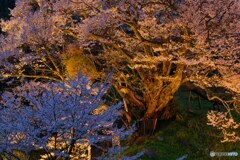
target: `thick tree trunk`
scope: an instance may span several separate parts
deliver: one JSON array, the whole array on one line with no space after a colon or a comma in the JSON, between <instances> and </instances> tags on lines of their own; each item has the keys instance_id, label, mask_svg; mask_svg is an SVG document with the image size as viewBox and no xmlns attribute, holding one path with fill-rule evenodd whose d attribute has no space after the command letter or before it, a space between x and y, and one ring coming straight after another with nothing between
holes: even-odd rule
<instances>
[{"instance_id":1,"label":"thick tree trunk","mask_svg":"<svg viewBox=\"0 0 240 160\"><path fill-rule=\"evenodd\" d=\"M166 106L167 107L171 107L167 104L173 99L174 95L177 91L181 85L182 79L182 74L184 66L182 65L178 65L180 66L177 66L176 72L173 79L167 83L170 83L164 86L166 87L160 88L159 87L160 92L156 93L157 92L153 92L146 98L145 98L147 102L145 103L147 104L146 107L147 109L143 117L143 119L147 119L153 117L154 115L155 114L164 110ZM160 117L162 116L160 115L159 115Z\"/></svg>"},{"instance_id":2,"label":"thick tree trunk","mask_svg":"<svg viewBox=\"0 0 240 160\"><path fill-rule=\"evenodd\" d=\"M175 94L181 85L182 81L182 73L184 69L184 65L180 64L172 64L171 62L162 64L162 69L156 68L151 68L147 70L137 69L135 74L132 75L135 77L129 80L122 73L121 77L117 77L118 83L115 87L119 93L126 103L124 104L127 112L131 115L138 114L139 119L142 121L146 121L150 119L154 119L157 117L160 119L166 119L173 116L171 110L172 109L169 104L173 98ZM131 81L134 79L138 79L138 81Z\"/></svg>"}]
</instances>

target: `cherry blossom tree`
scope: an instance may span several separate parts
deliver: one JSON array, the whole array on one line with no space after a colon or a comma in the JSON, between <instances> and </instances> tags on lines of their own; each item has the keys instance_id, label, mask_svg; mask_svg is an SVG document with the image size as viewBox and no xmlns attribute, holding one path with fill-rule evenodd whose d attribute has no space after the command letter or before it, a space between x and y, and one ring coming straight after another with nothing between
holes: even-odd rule
<instances>
[{"instance_id":1,"label":"cherry blossom tree","mask_svg":"<svg viewBox=\"0 0 240 160\"><path fill-rule=\"evenodd\" d=\"M137 117L145 120L157 116L163 119L169 118L174 114L170 104L176 92L183 83L192 82L207 91L214 87L222 87L232 94L230 101L239 113L239 103L235 103L239 100L240 89L239 78L239 43L240 23L239 19L240 4L239 0L221 0L217 1L209 0L171 0L167 1L163 0L93 0L23 0L17 1L16 8L11 11L12 17L9 21L2 22L3 31L7 34L1 38L1 46L2 76L12 76L21 77L44 78L63 81L66 73L62 59L64 53L68 53L66 48L71 44L79 46L79 50L83 50L85 55L97 66L98 70L110 68L115 68L115 81L113 85L122 97L127 115L134 116L137 110L141 112ZM215 99L223 99L213 94L208 94L210 100ZM232 108L227 108L229 113Z\"/></svg>"},{"instance_id":2,"label":"cherry blossom tree","mask_svg":"<svg viewBox=\"0 0 240 160\"><path fill-rule=\"evenodd\" d=\"M1 36L1 57L2 61L1 65L4 69L1 74L6 77L22 77L40 79L63 80L62 73L62 68L59 62L60 61L59 52L59 48L64 41L63 36L57 28L56 30L55 24L63 25L65 21L60 21L56 22L57 18L54 18L53 13L51 15L51 7L49 3L43 1L40 7L37 1L16 1L16 6L11 12L11 20L1 23L3 32L6 32L7 36ZM62 24L58 23L62 22Z\"/></svg>"},{"instance_id":3,"label":"cherry blossom tree","mask_svg":"<svg viewBox=\"0 0 240 160\"><path fill-rule=\"evenodd\" d=\"M11 157L14 156L14 150L24 151L28 156L32 150L43 150L47 158L54 159L57 157L61 157L65 159L77 159L82 158L87 159L91 159L91 151L89 148L88 151L87 156L81 155L81 148L86 142L88 147L102 141L111 141L112 136L117 136L121 139L132 133L134 130L125 130L114 127L114 123L121 113L120 108L122 104L121 103L107 107L101 107L104 103L103 97L110 86L106 80L104 84L97 83L91 84L90 79L80 76L67 82L51 82L47 83L35 82L30 82L16 88L11 92L7 92L3 93L0 109L0 152ZM137 157L141 156L139 153Z\"/></svg>"},{"instance_id":4,"label":"cherry blossom tree","mask_svg":"<svg viewBox=\"0 0 240 160\"><path fill-rule=\"evenodd\" d=\"M85 46L91 50L88 43L95 44L101 44L102 48L100 57L105 59L107 66L116 68L116 80L115 87L123 98L127 105L131 107L129 111L136 107L144 112L143 119L151 118L157 113L162 118L168 118L171 114L171 109L168 104L173 98L174 94L183 83L190 81L203 88L207 91L207 87L223 87L233 94L232 103L239 98L239 30L239 1L235 0L231 1L179 1L175 0L169 1L139 1L106 1L101 9L100 4L92 4L88 16L82 17L82 21L77 27L73 27L71 34L77 35L81 46ZM213 95L209 95L210 100L219 98ZM84 5L83 1L74 1L75 3ZM239 110L238 104L234 106ZM92 12L97 12L92 16Z\"/></svg>"}]
</instances>

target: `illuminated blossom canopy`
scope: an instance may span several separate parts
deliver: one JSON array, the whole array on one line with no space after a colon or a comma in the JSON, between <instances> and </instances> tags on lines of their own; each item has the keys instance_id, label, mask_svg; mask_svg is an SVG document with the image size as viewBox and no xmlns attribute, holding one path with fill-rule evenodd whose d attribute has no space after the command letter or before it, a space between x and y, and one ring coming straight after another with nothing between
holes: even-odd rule
<instances>
[{"instance_id":1,"label":"illuminated blossom canopy","mask_svg":"<svg viewBox=\"0 0 240 160\"><path fill-rule=\"evenodd\" d=\"M14 155L14 150L18 150L24 152L29 156L33 150L44 150L39 154L47 155L45 158L55 159L57 157L61 157L67 159L71 158L80 159L80 158L91 159L91 153L88 149L87 155L82 153L88 148L80 147L85 145L90 146L97 145L98 142L106 141L111 142L112 138L115 136L119 137L119 141L134 131L134 128L128 130L121 128L117 128L115 121L120 117L122 103L120 103L106 107L101 107L104 103L104 95L110 87L106 80L103 84L97 83L91 84L88 78L78 75L78 77L67 82L49 83L33 82L33 81L17 87L11 92L5 92L2 96L2 100L0 104L0 153L10 157ZM119 146L113 146L108 155L116 156L115 153L117 154L124 149ZM142 155L138 153L136 156L130 157L121 156L124 158L134 159ZM75 151L79 149L79 153ZM16 153L14 157L18 157ZM108 148L103 149L108 150Z\"/></svg>"},{"instance_id":2,"label":"illuminated blossom canopy","mask_svg":"<svg viewBox=\"0 0 240 160\"><path fill-rule=\"evenodd\" d=\"M15 7L11 12L11 19L1 23L5 35L1 35L0 41L1 79L16 77L19 81L23 78L44 79L59 81L65 80L67 74L63 61L69 54L67 48L73 44L79 47L88 58L92 60L97 67L99 72L113 67L115 72L113 85L119 93L123 99L126 112L132 116L132 112L139 110L143 113L140 118L145 120L154 117L157 113L163 119L171 117L169 105L175 93L184 82L191 82L207 91L211 88L222 87L232 95L230 100L236 111L240 112L239 106L240 88L240 55L239 51L240 23L240 0L128 0L18 0ZM214 94L208 94L210 100L221 99Z\"/></svg>"}]
</instances>

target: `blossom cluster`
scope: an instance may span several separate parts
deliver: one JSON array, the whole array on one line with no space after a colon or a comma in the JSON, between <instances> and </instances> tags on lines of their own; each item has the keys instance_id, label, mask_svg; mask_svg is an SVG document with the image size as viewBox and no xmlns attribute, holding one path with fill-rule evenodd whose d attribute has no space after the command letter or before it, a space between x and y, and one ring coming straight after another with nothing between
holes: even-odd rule
<instances>
[{"instance_id":1,"label":"blossom cluster","mask_svg":"<svg viewBox=\"0 0 240 160\"><path fill-rule=\"evenodd\" d=\"M207 115L208 122L207 124L217 128L217 129L221 130L223 134L223 138L222 142L236 142L240 140L240 136L237 134L239 134L238 130L240 125L240 123L235 122L234 118L228 117L228 113L226 112L209 111Z\"/></svg>"},{"instance_id":2,"label":"blossom cluster","mask_svg":"<svg viewBox=\"0 0 240 160\"><path fill-rule=\"evenodd\" d=\"M106 132L113 133L118 133L118 136L122 139L133 132L131 130L119 129L114 126L115 121L121 113L121 103L109 106L103 111L99 112L95 112L100 106L104 104L104 99L103 97L111 85L106 80L103 84L97 83L93 83L87 78L80 75L76 78L65 82L50 82L46 83L38 82L29 82L15 88L11 92L7 91L2 94L2 99L0 107L0 153L6 153L10 154L14 150L18 150L23 151L27 154L34 150L44 150L48 157L69 157L75 158L82 156L73 151L81 150L80 146L86 145L86 139L88 146L90 146L102 141L111 141L113 135ZM82 147L84 151L87 147ZM88 152L87 157L89 157L90 152Z\"/></svg>"}]
</instances>

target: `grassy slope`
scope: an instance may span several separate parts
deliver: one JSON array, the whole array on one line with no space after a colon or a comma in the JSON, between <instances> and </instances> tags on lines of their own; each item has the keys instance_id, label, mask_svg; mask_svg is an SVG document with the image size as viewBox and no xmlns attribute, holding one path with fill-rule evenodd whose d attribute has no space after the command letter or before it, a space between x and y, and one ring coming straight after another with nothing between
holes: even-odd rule
<instances>
[{"instance_id":1,"label":"grassy slope","mask_svg":"<svg viewBox=\"0 0 240 160\"><path fill-rule=\"evenodd\" d=\"M174 160L186 154L189 156L185 160L198 160L219 159L223 160L232 159L240 159L240 156L236 157L217 157L211 158L209 155L210 151L221 152L229 152L236 151L240 155L240 143L221 143L221 132L212 127L207 125L206 114L208 110L212 109L212 103L202 99L202 104L203 108L201 109L198 108L198 103L196 94L191 102L193 113L186 112L187 104L188 94L184 93L180 96L177 92L176 97L179 107L179 116L178 120L170 122L169 124L151 136L145 136L145 142L138 144L134 144L130 146L126 153L131 155L132 154L140 151L144 151L147 153L139 159L146 160Z\"/></svg>"}]
</instances>

